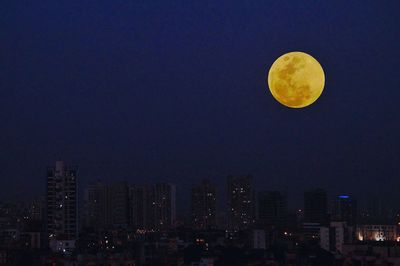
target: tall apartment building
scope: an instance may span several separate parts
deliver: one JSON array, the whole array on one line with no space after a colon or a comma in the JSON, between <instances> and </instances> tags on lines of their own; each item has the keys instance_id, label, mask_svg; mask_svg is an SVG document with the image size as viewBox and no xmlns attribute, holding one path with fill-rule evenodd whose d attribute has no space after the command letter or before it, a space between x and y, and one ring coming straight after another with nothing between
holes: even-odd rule
<instances>
[{"instance_id":1,"label":"tall apartment building","mask_svg":"<svg viewBox=\"0 0 400 266\"><path fill-rule=\"evenodd\" d=\"M192 193L191 197L192 201L191 203L192 215L192 223L195 229L204 229L216 227L216 218L217 202L216 187L208 180L203 180L202 183L192 188Z\"/></svg>"},{"instance_id":2,"label":"tall apartment building","mask_svg":"<svg viewBox=\"0 0 400 266\"><path fill-rule=\"evenodd\" d=\"M239 176L241 177L228 176L227 181L228 216L229 229L234 230L240 230L248 228L252 225L254 221L253 196L253 192L251 184L251 176Z\"/></svg>"},{"instance_id":3,"label":"tall apartment building","mask_svg":"<svg viewBox=\"0 0 400 266\"><path fill-rule=\"evenodd\" d=\"M172 227L176 219L176 204L175 199L176 195L175 186L163 183L149 186L130 186L125 182L117 182L109 185L99 183L91 186L85 191L85 225L95 229L126 228L135 230L139 229L156 230L168 229Z\"/></svg>"},{"instance_id":4,"label":"tall apartment building","mask_svg":"<svg viewBox=\"0 0 400 266\"><path fill-rule=\"evenodd\" d=\"M148 228L148 208L147 210L148 202L148 196L150 188L147 186L138 186L134 185L129 187L129 191L130 213L130 223L133 229L137 230L138 229L143 230Z\"/></svg>"},{"instance_id":5,"label":"tall apartment building","mask_svg":"<svg viewBox=\"0 0 400 266\"><path fill-rule=\"evenodd\" d=\"M110 198L109 187L102 183L98 182L91 185L85 190L84 195L84 226L92 228L96 230L103 230L111 226L112 222L111 209L111 203Z\"/></svg>"},{"instance_id":6,"label":"tall apartment building","mask_svg":"<svg viewBox=\"0 0 400 266\"><path fill-rule=\"evenodd\" d=\"M259 191L258 194L257 215L258 221L261 225L268 226L272 226L280 228L286 227L287 223L288 210L287 201L287 195L279 191Z\"/></svg>"},{"instance_id":7,"label":"tall apartment building","mask_svg":"<svg viewBox=\"0 0 400 266\"><path fill-rule=\"evenodd\" d=\"M128 228L130 225L130 212L129 189L127 182L117 182L110 185L99 182L88 187L85 191L85 210L84 214L85 226L93 228L97 230L101 230L113 228Z\"/></svg>"},{"instance_id":8,"label":"tall apartment building","mask_svg":"<svg viewBox=\"0 0 400 266\"><path fill-rule=\"evenodd\" d=\"M50 248L54 251L66 253L70 252L74 249L77 236L78 223L77 216L77 183L76 179L77 173L77 169L73 167L65 166L63 161L57 161L55 167L51 167L47 169L46 198L46 230Z\"/></svg>"},{"instance_id":9,"label":"tall apartment building","mask_svg":"<svg viewBox=\"0 0 400 266\"><path fill-rule=\"evenodd\" d=\"M168 229L174 227L176 219L176 189L175 185L164 183L157 183L149 189L147 197L146 212L148 228L156 230L161 230Z\"/></svg>"},{"instance_id":10,"label":"tall apartment building","mask_svg":"<svg viewBox=\"0 0 400 266\"><path fill-rule=\"evenodd\" d=\"M129 224L130 205L129 204L129 188L127 182L118 182L110 185L110 190L111 210L112 224L114 228L128 228Z\"/></svg>"},{"instance_id":11,"label":"tall apartment building","mask_svg":"<svg viewBox=\"0 0 400 266\"><path fill-rule=\"evenodd\" d=\"M310 223L326 224L328 221L328 212L327 199L327 195L325 191L321 189L312 189L314 190L309 190L304 193L304 218L305 222Z\"/></svg>"},{"instance_id":12,"label":"tall apartment building","mask_svg":"<svg viewBox=\"0 0 400 266\"><path fill-rule=\"evenodd\" d=\"M332 216L333 220L338 221L342 221L347 222L348 225L353 225L357 224L358 217L357 202L353 197L346 195L341 195L337 197L336 198L334 202L333 214Z\"/></svg>"}]
</instances>

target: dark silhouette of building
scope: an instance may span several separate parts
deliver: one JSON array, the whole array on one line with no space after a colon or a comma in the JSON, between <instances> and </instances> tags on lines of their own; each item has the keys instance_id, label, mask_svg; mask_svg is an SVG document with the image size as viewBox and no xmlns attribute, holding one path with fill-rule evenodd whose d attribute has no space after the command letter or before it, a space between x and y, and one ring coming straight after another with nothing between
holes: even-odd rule
<instances>
[{"instance_id":1,"label":"dark silhouette of building","mask_svg":"<svg viewBox=\"0 0 400 266\"><path fill-rule=\"evenodd\" d=\"M228 220L230 229L235 230L240 230L248 228L252 225L254 221L253 192L251 184L251 175L238 177L228 176L227 181L228 216Z\"/></svg>"},{"instance_id":2,"label":"dark silhouette of building","mask_svg":"<svg viewBox=\"0 0 400 266\"><path fill-rule=\"evenodd\" d=\"M129 222L129 212L130 208L129 203L129 191L127 182L118 182L111 184L110 189L111 197L110 195L111 203L111 209L112 223L114 228L128 228Z\"/></svg>"},{"instance_id":3,"label":"dark silhouette of building","mask_svg":"<svg viewBox=\"0 0 400 266\"><path fill-rule=\"evenodd\" d=\"M175 200L176 194L176 190L174 185L161 183L149 186L130 186L125 182L118 182L108 185L99 183L91 186L85 191L85 226L97 229L104 229L119 228L126 229L130 228L135 230L140 229L159 230L171 228L176 220L176 204Z\"/></svg>"},{"instance_id":4,"label":"dark silhouette of building","mask_svg":"<svg viewBox=\"0 0 400 266\"><path fill-rule=\"evenodd\" d=\"M84 221L83 225L97 230L103 230L108 228L112 225L111 207L110 194L108 185L98 182L95 184L91 185L85 190L84 197Z\"/></svg>"},{"instance_id":5,"label":"dark silhouette of building","mask_svg":"<svg viewBox=\"0 0 400 266\"><path fill-rule=\"evenodd\" d=\"M147 219L146 217L147 226L148 228L158 230L170 229L170 228L174 227L176 219L176 189L175 185L164 183L159 183L150 187L149 192L147 196L146 213Z\"/></svg>"},{"instance_id":6,"label":"dark silhouette of building","mask_svg":"<svg viewBox=\"0 0 400 266\"><path fill-rule=\"evenodd\" d=\"M216 193L216 187L208 180L204 180L201 184L196 186L192 188L192 207L192 221L194 228L201 229L211 228L216 227L216 210L217 206Z\"/></svg>"},{"instance_id":7,"label":"dark silhouette of building","mask_svg":"<svg viewBox=\"0 0 400 266\"><path fill-rule=\"evenodd\" d=\"M151 204L148 204L148 199L150 187L146 186L139 186L133 185L129 187L130 208L131 212L130 219L130 223L133 229L138 230L136 229L141 229L141 230L149 228L148 221L148 206L151 206Z\"/></svg>"},{"instance_id":8,"label":"dark silhouette of building","mask_svg":"<svg viewBox=\"0 0 400 266\"><path fill-rule=\"evenodd\" d=\"M336 221L342 221L347 222L348 225L353 225L357 224L358 211L357 210L357 201L353 197L346 195L341 195L337 197L336 196L334 203L333 214L332 219Z\"/></svg>"},{"instance_id":9,"label":"dark silhouette of building","mask_svg":"<svg viewBox=\"0 0 400 266\"><path fill-rule=\"evenodd\" d=\"M47 196L46 201L46 231L49 242L50 248L55 251L60 251L65 253L73 250L77 236L78 223L77 218L77 183L76 181L77 169L72 167L65 166L63 161L57 161L55 167L49 168L47 170L47 175L46 192Z\"/></svg>"},{"instance_id":10,"label":"dark silhouette of building","mask_svg":"<svg viewBox=\"0 0 400 266\"><path fill-rule=\"evenodd\" d=\"M130 224L130 216L129 193L128 184L125 182L117 182L110 185L99 183L89 186L85 192L85 203L84 226L99 230L114 228L127 228Z\"/></svg>"},{"instance_id":11,"label":"dark silhouette of building","mask_svg":"<svg viewBox=\"0 0 400 266\"><path fill-rule=\"evenodd\" d=\"M287 208L287 195L279 191L259 191L258 194L258 202L257 207L258 219L258 223L259 223L265 226L272 226L282 228L286 226L287 222L288 209Z\"/></svg>"},{"instance_id":12,"label":"dark silhouette of building","mask_svg":"<svg viewBox=\"0 0 400 266\"><path fill-rule=\"evenodd\" d=\"M327 201L327 195L325 191L321 189L312 189L314 190L309 190L304 193L304 221L308 223L314 223L325 224L328 222Z\"/></svg>"}]
</instances>

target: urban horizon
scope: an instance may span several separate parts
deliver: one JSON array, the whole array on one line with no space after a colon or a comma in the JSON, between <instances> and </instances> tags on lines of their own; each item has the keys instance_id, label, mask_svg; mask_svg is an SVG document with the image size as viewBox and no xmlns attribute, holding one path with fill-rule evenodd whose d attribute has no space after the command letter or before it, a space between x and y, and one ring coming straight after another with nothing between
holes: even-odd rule
<instances>
[{"instance_id":1,"label":"urban horizon","mask_svg":"<svg viewBox=\"0 0 400 266\"><path fill-rule=\"evenodd\" d=\"M318 266L341 262L352 257L351 249L363 249L367 245L379 248L382 244L395 249L400 248L400 213L390 209L378 200L369 202L369 206L361 206L356 198L351 195L338 195L329 200L325 189L315 188L304 191L303 206L293 211L289 208L287 193L275 190L265 190L253 186L251 175L235 176L226 176L226 208L218 208L218 197L220 193L212 181L205 179L192 187L190 192L191 198L186 203L191 207L188 215L179 214L177 207L177 190L174 184L161 182L138 185L126 181L106 183L102 182L93 183L83 189L83 198L79 200L78 184L79 176L77 167L66 164L62 161L56 161L54 166L46 169L45 192L42 199L24 202L0 202L0 265L23 265L28 262L37 265L102 265L109 263L123 263L127 266L144 265L188 265L192 266L241 265L248 262L263 264L265 254L270 254L273 265L298 265L302 261ZM274 250L283 244L280 248L286 256ZM237 259L232 260L236 252Z\"/></svg>"},{"instance_id":2,"label":"urban horizon","mask_svg":"<svg viewBox=\"0 0 400 266\"><path fill-rule=\"evenodd\" d=\"M348 187L344 190L336 189L336 191L331 191L328 187L320 185L314 185L304 186L300 189L294 189L288 184L282 187L273 184L270 186L261 186L257 185L257 177L250 173L245 173L235 174L229 173L224 176L196 178L197 183L195 182L189 184L179 185L179 180L165 178L161 180L158 178L153 178L149 181L144 181L136 182L132 177L116 178L110 176L107 178L89 178L82 176L79 170L81 168L79 164L72 164L77 170L79 174L78 183L78 190L79 200L83 200L84 190L89 186L98 182L108 184L123 182L134 185L145 185L157 183L169 183L175 185L180 196L178 197L180 200L177 205L177 209L182 216L187 215L190 211L189 205L181 202L188 202L190 195L190 191L192 187L204 180L210 180L216 187L218 191L218 203L217 207L220 212L226 207L226 178L229 176L251 176L252 180L252 185L257 187L258 191L279 191L287 195L289 208L293 211L303 207L302 203L304 191L314 189L324 189L327 193L330 201L341 195L350 195L358 200L362 206L368 205L368 201L374 201L378 200L389 209L397 212L400 208L392 199L396 196L395 192L390 198L390 191L386 190L385 197L379 197L383 195L374 189L360 194L353 193ZM29 187L20 188L23 193L18 193L4 197L0 197L0 202L13 202L34 200L40 199L45 191L45 187L41 186L34 191ZM42 185L45 178L46 168L53 167L48 164L43 166L42 173ZM39 172L34 175L38 176ZM190 176L188 179L193 180Z\"/></svg>"}]
</instances>

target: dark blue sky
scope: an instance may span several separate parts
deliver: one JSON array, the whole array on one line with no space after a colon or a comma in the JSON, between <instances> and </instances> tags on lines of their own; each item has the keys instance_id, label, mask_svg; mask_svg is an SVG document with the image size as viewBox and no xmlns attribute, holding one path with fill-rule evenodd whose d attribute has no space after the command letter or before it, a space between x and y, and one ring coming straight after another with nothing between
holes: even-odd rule
<instances>
[{"instance_id":1,"label":"dark blue sky","mask_svg":"<svg viewBox=\"0 0 400 266\"><path fill-rule=\"evenodd\" d=\"M0 193L5 197L40 194L44 187L45 167L58 158L79 166L82 186L95 179L112 180L126 179L133 183L160 181L176 182L183 191L202 178L208 177L223 186L227 174L253 174L257 186L268 189L285 189L297 198L306 187L324 186L332 193L377 193L395 197L399 186L400 148L399 76L400 40L399 1L391 1L244 1L9 1L0 4ZM323 96L311 107L298 110L286 108L275 101L269 93L266 83L267 70L276 58L288 51L305 51L318 59L324 68L327 80Z\"/></svg>"}]
</instances>

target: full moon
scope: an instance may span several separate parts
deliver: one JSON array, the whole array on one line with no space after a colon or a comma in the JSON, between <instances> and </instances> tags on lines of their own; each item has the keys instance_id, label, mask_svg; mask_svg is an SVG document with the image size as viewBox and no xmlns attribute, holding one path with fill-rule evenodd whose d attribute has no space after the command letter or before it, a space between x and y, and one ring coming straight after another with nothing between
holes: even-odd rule
<instances>
[{"instance_id":1,"label":"full moon","mask_svg":"<svg viewBox=\"0 0 400 266\"><path fill-rule=\"evenodd\" d=\"M286 106L292 108L302 108L310 105L316 101L320 96L324 88L325 80L324 72L318 61L313 57L308 54L301 52L290 52L279 57L272 65L269 71L268 78L268 85L273 96L277 101Z\"/></svg>"}]
</instances>

